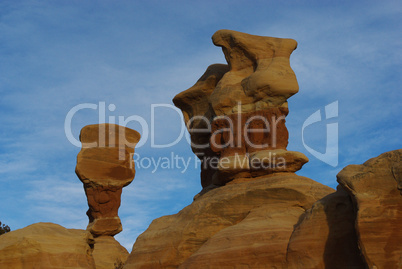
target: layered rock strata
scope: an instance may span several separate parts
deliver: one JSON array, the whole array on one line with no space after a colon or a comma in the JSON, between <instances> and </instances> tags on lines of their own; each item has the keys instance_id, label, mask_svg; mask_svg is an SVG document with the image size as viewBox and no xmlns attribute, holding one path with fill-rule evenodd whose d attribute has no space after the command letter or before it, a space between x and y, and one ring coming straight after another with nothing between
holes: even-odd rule
<instances>
[{"instance_id":1,"label":"layered rock strata","mask_svg":"<svg viewBox=\"0 0 402 269\"><path fill-rule=\"evenodd\" d=\"M211 108L209 97L224 74L229 71L229 66L224 64L215 64L208 67L204 74L201 77L192 87L176 95L173 100L175 105L182 110L184 119L191 138L191 146L192 150L201 161L201 184L204 188L211 185L213 176L217 170L217 166L211 165L211 161L218 158L218 156L215 152L211 150L210 141L211 133L211 123L215 116L215 112Z\"/></svg>"},{"instance_id":2,"label":"layered rock strata","mask_svg":"<svg viewBox=\"0 0 402 269\"><path fill-rule=\"evenodd\" d=\"M288 132L284 122L288 112L287 99L299 91L295 74L291 68L289 62L290 55L297 45L296 41L290 39L256 36L228 30L220 30L215 33L212 38L214 44L221 47L227 61L228 65L211 65L194 86L176 96L173 100L174 104L182 110L186 124L191 136L193 150L202 161L201 176L201 183L204 188L223 185L235 178L254 177L277 172L293 172L299 170L308 160L304 154L285 150L288 143Z\"/></svg>"},{"instance_id":3,"label":"layered rock strata","mask_svg":"<svg viewBox=\"0 0 402 269\"><path fill-rule=\"evenodd\" d=\"M355 206L355 214L356 218L355 225L357 233L359 247L369 268L402 268L402 234L401 230L402 220L402 196L401 192L402 168L402 149L384 153L377 157L371 159L360 165L350 165L344 168L337 176L338 182L349 194Z\"/></svg>"},{"instance_id":4,"label":"layered rock strata","mask_svg":"<svg viewBox=\"0 0 402 269\"><path fill-rule=\"evenodd\" d=\"M84 230L68 229L56 224L50 223L37 223L15 231L2 235L0 239L0 268L15 269L23 268L27 269L42 268L40 269L70 268L95 269L95 264L92 255L94 240L90 232Z\"/></svg>"},{"instance_id":5,"label":"layered rock strata","mask_svg":"<svg viewBox=\"0 0 402 269\"><path fill-rule=\"evenodd\" d=\"M92 255L95 263L96 269L121 269L126 261L129 255L128 251L122 246L120 244L114 237L110 236L101 236L94 238L94 247Z\"/></svg>"},{"instance_id":6,"label":"layered rock strata","mask_svg":"<svg viewBox=\"0 0 402 269\"><path fill-rule=\"evenodd\" d=\"M337 192L328 196L317 202L303 216L292 235L289 244L287 259L290 268L368 268L372 269L387 268L402 268L402 234L400 227L402 220L402 199L400 182L402 175L402 149L382 154L365 162L361 165L350 165L344 168L337 176L339 184Z\"/></svg>"},{"instance_id":7,"label":"layered rock strata","mask_svg":"<svg viewBox=\"0 0 402 269\"><path fill-rule=\"evenodd\" d=\"M237 182L238 178L223 187L213 189L201 196L177 214L156 219L143 234L139 236L125 265L124 269L143 268L235 268L242 264L248 264L249 268L280 268L285 263L287 247L294 226L300 217L314 202L332 192L332 189L307 178L290 173L282 173L262 177L249 181Z\"/></svg>"},{"instance_id":8,"label":"layered rock strata","mask_svg":"<svg viewBox=\"0 0 402 269\"><path fill-rule=\"evenodd\" d=\"M126 249L119 244L112 236L102 236L94 238L89 231L77 229L67 229L59 225L51 223L35 223L22 229L16 230L4 235L0 239L0 268L15 269L33 269L37 268L44 269L66 268L99 269L114 269L121 268L129 255Z\"/></svg>"},{"instance_id":9,"label":"layered rock strata","mask_svg":"<svg viewBox=\"0 0 402 269\"><path fill-rule=\"evenodd\" d=\"M366 269L367 265L362 256L358 245L357 236L355 225L356 218L352 199L342 187L338 185L337 192L331 194L318 201L308 210L301 216L300 221L296 226L289 241L286 257L287 269L316 268L357 268Z\"/></svg>"},{"instance_id":10,"label":"layered rock strata","mask_svg":"<svg viewBox=\"0 0 402 269\"><path fill-rule=\"evenodd\" d=\"M402 149L385 153L360 165L349 165L338 174L339 185L336 192L330 188L307 178L298 176L292 173L278 173L255 178L237 178L222 187L213 189L199 197L191 204L175 215L167 216L154 220L147 230L137 240L124 268L128 269L141 268L278 268L286 269L323 268L373 269L380 268L401 268L402 254L400 225L402 216L402 198L400 184L402 157Z\"/></svg>"},{"instance_id":11,"label":"layered rock strata","mask_svg":"<svg viewBox=\"0 0 402 269\"><path fill-rule=\"evenodd\" d=\"M88 202L89 208L87 212L89 219L89 223L87 229L95 236L107 235L112 236L122 231L122 227L118 212L120 205L122 188L131 183L135 175L135 168L133 159L134 149L140 138L139 133L131 129L112 124L97 124L85 126L81 131L80 138L82 144L82 148L77 157L76 174L83 183Z\"/></svg>"}]
</instances>

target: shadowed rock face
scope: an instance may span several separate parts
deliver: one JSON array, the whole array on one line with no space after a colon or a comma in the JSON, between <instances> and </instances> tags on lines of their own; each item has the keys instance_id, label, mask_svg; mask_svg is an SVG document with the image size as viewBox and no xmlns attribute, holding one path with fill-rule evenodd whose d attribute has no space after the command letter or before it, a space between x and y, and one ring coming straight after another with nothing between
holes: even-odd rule
<instances>
[{"instance_id":1,"label":"shadowed rock face","mask_svg":"<svg viewBox=\"0 0 402 269\"><path fill-rule=\"evenodd\" d=\"M284 122L288 112L287 99L299 91L296 77L290 66L289 59L290 55L297 46L297 42L291 39L256 36L229 30L220 30L215 33L212 38L214 44L221 47L227 61L228 65L218 64L211 65L193 87L176 95L172 102L183 111L184 118L191 137L193 151L202 161L201 176L201 182L203 187L208 189L212 186L221 186L236 178L253 177L278 172L294 172L300 169L308 160L302 153L287 151L288 132Z\"/></svg>"},{"instance_id":2,"label":"shadowed rock face","mask_svg":"<svg viewBox=\"0 0 402 269\"><path fill-rule=\"evenodd\" d=\"M353 205L351 198L345 190L339 185L336 192L331 194L318 201L308 210L302 215L299 222L295 227L288 245L286 259L288 265L287 269L312 268L345 268L366 269L367 266L361 254L358 246L357 237L355 226L355 215Z\"/></svg>"},{"instance_id":3,"label":"shadowed rock face","mask_svg":"<svg viewBox=\"0 0 402 269\"><path fill-rule=\"evenodd\" d=\"M288 248L287 260L289 269L294 268L401 268L402 264L402 234L400 228L402 221L402 198L398 184L401 176L402 150L395 150L371 159L360 165L350 165L341 170L337 176L339 184L337 192L327 196L317 202L304 214L292 235Z\"/></svg>"},{"instance_id":4,"label":"shadowed rock face","mask_svg":"<svg viewBox=\"0 0 402 269\"><path fill-rule=\"evenodd\" d=\"M174 97L173 102L183 113L185 123L190 134L192 144L191 146L192 150L201 161L201 183L203 187L211 186L213 176L217 170L209 163L212 158L217 158L217 154L211 150L210 144L211 130L210 124L215 116L216 116L210 104L209 97L222 77L229 69L228 65L220 64L215 64L208 67L204 74L201 77L192 87L178 94Z\"/></svg>"},{"instance_id":5,"label":"shadowed rock face","mask_svg":"<svg viewBox=\"0 0 402 269\"><path fill-rule=\"evenodd\" d=\"M87 228L94 236L107 235L114 235L122 231L122 227L118 213L118 209L120 206L122 188L131 183L135 175L135 169L132 157L134 153L134 148L140 137L139 133L128 128L112 124L98 124L84 127L81 131L80 138L82 144L82 148L77 157L76 174L83 183L88 202L89 208L87 212L89 219L89 223Z\"/></svg>"},{"instance_id":6,"label":"shadowed rock face","mask_svg":"<svg viewBox=\"0 0 402 269\"><path fill-rule=\"evenodd\" d=\"M350 165L344 168L337 176L339 184L349 193L355 205L356 213L356 220L355 224L358 237L358 244L369 268L401 268L402 264L402 234L401 230L402 218L402 197L400 185L402 174L402 149L384 153L377 157L371 159L360 165Z\"/></svg>"}]
</instances>

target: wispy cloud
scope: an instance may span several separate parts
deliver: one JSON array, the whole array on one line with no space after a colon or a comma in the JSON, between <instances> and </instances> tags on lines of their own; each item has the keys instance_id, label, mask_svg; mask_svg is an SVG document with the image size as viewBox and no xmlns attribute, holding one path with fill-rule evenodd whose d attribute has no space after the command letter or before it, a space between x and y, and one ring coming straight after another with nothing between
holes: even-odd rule
<instances>
[{"instance_id":1,"label":"wispy cloud","mask_svg":"<svg viewBox=\"0 0 402 269\"><path fill-rule=\"evenodd\" d=\"M214 46L209 38L216 30L225 28L263 35L294 38L300 44L291 57L291 64L298 78L301 91L289 100L290 112L286 122L290 132L289 149L307 153L301 141L301 130L304 120L317 110L334 101L339 100L339 135L340 155L338 167L332 168L309 155L310 161L299 173L334 187L336 173L348 163L359 163L382 152L402 146L397 134L401 133L401 108L398 101L402 98L400 87L401 42L399 35L402 5L397 1L313 2L275 2L257 1L251 5L243 1L184 3L127 2L111 5L107 2L71 2L61 3L30 1L6 1L0 2L0 125L0 175L2 201L11 206L1 212L0 220L15 229L39 221L52 221L68 227L85 228L87 224L87 205L82 185L74 173L76 157L79 150L68 142L64 133L64 119L69 110L77 104L105 102L116 106L116 111L106 111L106 121L109 116L141 116L150 124L151 104L160 103L171 104L171 99L179 92L192 86L210 64L226 62L220 49ZM173 214L191 202L193 196L200 190L199 171L192 167L184 175L178 170L159 170L154 172L138 169L134 182L123 190L122 203L120 210L124 231L116 237L128 249L154 218L167 214ZM159 109L156 123L157 131L155 139L160 142L174 140L182 124L179 115ZM167 157L173 151L186 158L192 156L191 149L185 141L169 149L151 149L149 142L136 152L148 157ZM306 140L311 147L321 151L325 146L326 127L324 120L306 131ZM98 122L98 111L86 109L73 116L72 133L77 137L82 126ZM133 122L128 126L140 131L140 126Z\"/></svg>"}]
</instances>

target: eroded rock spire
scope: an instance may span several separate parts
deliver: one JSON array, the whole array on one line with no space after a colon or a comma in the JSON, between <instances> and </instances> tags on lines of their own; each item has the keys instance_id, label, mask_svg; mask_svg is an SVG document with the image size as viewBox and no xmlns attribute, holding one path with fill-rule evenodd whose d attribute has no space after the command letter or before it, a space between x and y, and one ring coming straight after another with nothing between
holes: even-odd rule
<instances>
[{"instance_id":1,"label":"eroded rock spire","mask_svg":"<svg viewBox=\"0 0 402 269\"><path fill-rule=\"evenodd\" d=\"M140 138L140 134L134 130L114 124L97 124L85 126L81 131L80 140L82 143L82 148L77 157L76 174L83 183L88 202L89 208L87 212L89 219L89 223L87 229L95 236L108 235L113 236L122 231L122 227L118 212L120 205L122 188L130 184L134 178L135 174L135 170L133 158L134 148Z\"/></svg>"},{"instance_id":2,"label":"eroded rock spire","mask_svg":"<svg viewBox=\"0 0 402 269\"><path fill-rule=\"evenodd\" d=\"M296 172L309 160L303 153L287 151L288 139L288 131L285 125L285 118L288 114L288 108L287 99L299 91L298 84L294 73L290 66L289 57L298 44L295 40L251 35L229 30L218 30L212 38L214 44L221 47L227 61L228 65L219 64L211 65L194 86L176 96L173 100L174 104L182 110L191 138L193 151L202 161L201 176L202 187L223 185L236 178L249 178L277 172Z\"/></svg>"}]
</instances>

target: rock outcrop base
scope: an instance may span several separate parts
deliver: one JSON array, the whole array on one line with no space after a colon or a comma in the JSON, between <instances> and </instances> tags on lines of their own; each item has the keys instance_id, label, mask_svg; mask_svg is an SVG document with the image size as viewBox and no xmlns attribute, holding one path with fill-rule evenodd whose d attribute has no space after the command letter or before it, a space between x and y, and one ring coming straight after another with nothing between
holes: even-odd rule
<instances>
[{"instance_id":1,"label":"rock outcrop base","mask_svg":"<svg viewBox=\"0 0 402 269\"><path fill-rule=\"evenodd\" d=\"M95 269L95 263L92 256L92 251L94 240L90 232L83 230L71 229L67 229L59 225L51 223L37 223L15 231L5 234L0 237L0 268L9 269L21 269L19 268L30 269L39 268L43 269L70 268Z\"/></svg>"},{"instance_id":2,"label":"rock outcrop base","mask_svg":"<svg viewBox=\"0 0 402 269\"><path fill-rule=\"evenodd\" d=\"M362 254L369 268L402 268L402 197L400 185L402 174L402 150L396 150L390 152L384 153L377 157L371 159L360 165L350 165L344 168L337 176L339 184L349 193L355 206L355 212L356 220L355 225L358 238L358 244Z\"/></svg>"},{"instance_id":3,"label":"rock outcrop base","mask_svg":"<svg viewBox=\"0 0 402 269\"><path fill-rule=\"evenodd\" d=\"M126 249L119 244L112 236L103 236L94 238L89 231L77 229L67 229L59 225L51 223L35 223L24 228L10 232L0 237L0 268L9 269L61 269L67 268L76 269L80 268L85 269L115 269L122 268L122 266L127 259L129 254Z\"/></svg>"},{"instance_id":4,"label":"rock outcrop base","mask_svg":"<svg viewBox=\"0 0 402 269\"><path fill-rule=\"evenodd\" d=\"M336 191L313 180L290 173L280 173L254 178L235 179L223 187L216 188L196 197L195 201L177 214L154 220L147 230L138 238L124 268L128 269L143 268L279 268L287 269L324 268L377 269L381 268L402 268L402 251L400 226L402 222L402 196L400 192L402 149L383 154L366 162L362 165L349 165L338 174L339 185Z\"/></svg>"},{"instance_id":5,"label":"rock outcrop base","mask_svg":"<svg viewBox=\"0 0 402 269\"><path fill-rule=\"evenodd\" d=\"M272 268L270 267L258 267L264 264L281 267L286 259L287 246L294 227L300 216L316 201L333 192L334 190L313 180L290 173L282 173L276 175L266 176L250 181L240 182L233 181L225 186L211 190L198 198L190 205L175 215L163 217L153 221L148 230L138 237L136 242L124 268L178 268L219 268L224 265L231 266L246 263L253 268Z\"/></svg>"}]
</instances>

